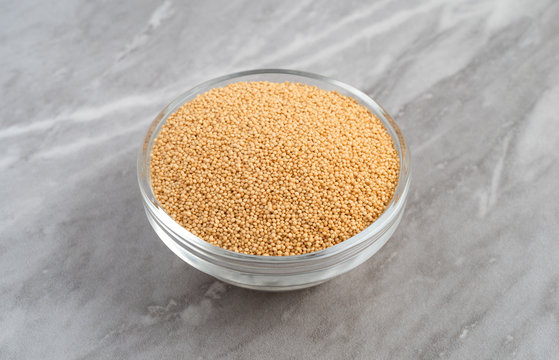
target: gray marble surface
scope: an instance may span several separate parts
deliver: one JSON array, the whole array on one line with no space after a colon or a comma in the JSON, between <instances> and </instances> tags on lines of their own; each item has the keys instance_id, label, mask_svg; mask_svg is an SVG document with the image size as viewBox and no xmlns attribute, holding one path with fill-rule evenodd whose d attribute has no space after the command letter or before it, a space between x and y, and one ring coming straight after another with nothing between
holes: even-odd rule
<instances>
[{"instance_id":1,"label":"gray marble surface","mask_svg":"<svg viewBox=\"0 0 559 360\"><path fill-rule=\"evenodd\" d=\"M0 144L0 359L167 359L341 359L546 359L559 358L559 20L558 1L412 1L317 1L93 2L64 0L55 2L3 1L0 6ZM183 263L158 239L145 218L136 181L135 158L146 128L161 108L181 92L202 81L230 72L261 67L298 68L334 77L362 89L383 104L400 125L412 149L414 176L407 212L392 239L372 259L350 272L316 288L288 293L260 293L225 285Z\"/></svg>"}]
</instances>

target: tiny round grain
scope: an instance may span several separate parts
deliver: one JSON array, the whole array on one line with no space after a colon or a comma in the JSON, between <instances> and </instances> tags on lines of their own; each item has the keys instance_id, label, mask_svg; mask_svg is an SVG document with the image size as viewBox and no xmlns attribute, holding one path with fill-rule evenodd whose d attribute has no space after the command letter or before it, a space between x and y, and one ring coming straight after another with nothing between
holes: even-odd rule
<instances>
[{"instance_id":1,"label":"tiny round grain","mask_svg":"<svg viewBox=\"0 0 559 360\"><path fill-rule=\"evenodd\" d=\"M167 213L185 228L207 242L232 251L248 254L268 256L298 255L321 250L339 243L362 231L376 220L386 208L394 194L399 174L399 157L391 138L378 118L355 100L335 92L297 83L239 82L211 90L186 103L167 119L154 143L150 167L152 187L156 198Z\"/></svg>"}]
</instances>

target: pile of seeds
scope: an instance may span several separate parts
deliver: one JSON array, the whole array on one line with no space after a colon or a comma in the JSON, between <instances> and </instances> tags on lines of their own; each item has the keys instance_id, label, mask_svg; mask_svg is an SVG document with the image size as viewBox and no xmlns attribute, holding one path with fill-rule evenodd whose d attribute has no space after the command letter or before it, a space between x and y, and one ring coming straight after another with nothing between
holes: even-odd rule
<instances>
[{"instance_id":1,"label":"pile of seeds","mask_svg":"<svg viewBox=\"0 0 559 360\"><path fill-rule=\"evenodd\" d=\"M339 243L362 231L380 216L393 196L399 175L399 158L391 138L379 120L355 100L335 92L297 83L239 82L211 90L186 103L168 118L155 141L151 155L151 180L155 195L165 211L182 226L205 241L226 249L242 253L268 256L297 255L321 250Z\"/></svg>"}]
</instances>

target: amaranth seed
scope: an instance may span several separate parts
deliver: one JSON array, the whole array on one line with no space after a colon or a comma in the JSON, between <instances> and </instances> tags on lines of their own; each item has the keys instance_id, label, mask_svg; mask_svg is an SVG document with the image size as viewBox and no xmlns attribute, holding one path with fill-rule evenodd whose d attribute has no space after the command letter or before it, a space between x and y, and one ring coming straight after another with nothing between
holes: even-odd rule
<instances>
[{"instance_id":1,"label":"amaranth seed","mask_svg":"<svg viewBox=\"0 0 559 360\"><path fill-rule=\"evenodd\" d=\"M339 243L362 231L379 217L393 197L399 174L399 158L391 138L382 124L370 111L353 99L335 92L297 83L239 82L211 90L186 103L167 119L156 139L151 154L150 172L154 194L165 211L183 227L211 244L240 253L268 256L297 255L321 250Z\"/></svg>"}]
</instances>

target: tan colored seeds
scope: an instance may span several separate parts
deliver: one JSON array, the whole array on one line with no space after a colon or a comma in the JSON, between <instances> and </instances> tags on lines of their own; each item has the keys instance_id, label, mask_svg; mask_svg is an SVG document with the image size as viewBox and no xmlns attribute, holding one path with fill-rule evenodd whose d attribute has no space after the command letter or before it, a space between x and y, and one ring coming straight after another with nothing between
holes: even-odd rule
<instances>
[{"instance_id":1,"label":"tan colored seeds","mask_svg":"<svg viewBox=\"0 0 559 360\"><path fill-rule=\"evenodd\" d=\"M302 254L321 250L339 243L362 231L381 215L393 196L399 175L399 159L391 138L379 120L355 100L335 92L297 83L241 82L211 90L186 103L167 119L156 140L151 155L151 180L155 195L165 211L181 225L204 240L226 249L247 254L274 256Z\"/></svg>"}]
</instances>

